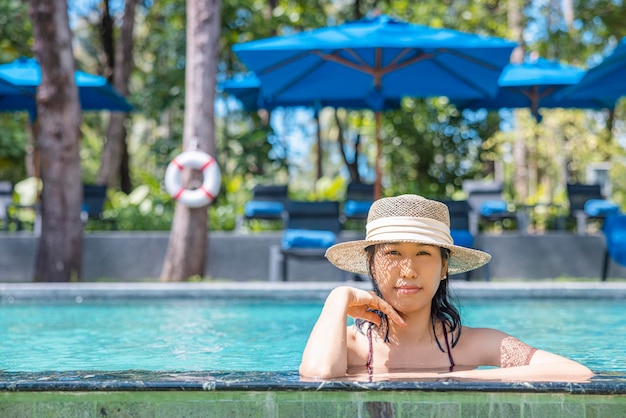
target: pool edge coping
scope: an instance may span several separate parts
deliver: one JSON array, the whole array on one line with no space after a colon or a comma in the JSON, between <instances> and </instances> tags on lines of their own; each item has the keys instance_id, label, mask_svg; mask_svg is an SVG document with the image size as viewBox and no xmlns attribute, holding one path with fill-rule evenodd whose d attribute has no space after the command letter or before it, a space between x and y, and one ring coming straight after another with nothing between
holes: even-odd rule
<instances>
[{"instance_id":1,"label":"pool edge coping","mask_svg":"<svg viewBox=\"0 0 626 418\"><path fill-rule=\"evenodd\" d=\"M106 282L83 282L79 283L0 283L0 302L10 302L19 300L97 299L120 298L142 299L159 298L187 298L191 299L210 298L227 298L290 299L323 299L333 288L344 285L349 285L367 289L371 288L370 282ZM450 288L459 298L593 298L626 299L626 282L469 282L452 280Z\"/></svg>"}]
</instances>

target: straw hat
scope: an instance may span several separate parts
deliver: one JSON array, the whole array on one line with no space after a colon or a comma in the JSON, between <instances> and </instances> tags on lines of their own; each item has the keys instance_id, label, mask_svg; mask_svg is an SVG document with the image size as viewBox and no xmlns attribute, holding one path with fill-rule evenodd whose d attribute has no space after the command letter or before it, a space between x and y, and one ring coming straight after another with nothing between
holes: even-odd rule
<instances>
[{"instance_id":1,"label":"straw hat","mask_svg":"<svg viewBox=\"0 0 626 418\"><path fill-rule=\"evenodd\" d=\"M450 249L451 253L448 265L448 274L455 274L470 271L486 264L490 261L491 257L488 253L477 250L455 245L450 234L450 224L448 208L444 203L427 199L421 196L408 194L395 197L383 198L375 201L370 208L367 221L365 240L352 241L340 243L332 246L326 252L326 256L331 263L343 270L363 274L368 274L367 256L364 248L376 244L395 242L412 242L437 246Z\"/></svg>"}]
</instances>

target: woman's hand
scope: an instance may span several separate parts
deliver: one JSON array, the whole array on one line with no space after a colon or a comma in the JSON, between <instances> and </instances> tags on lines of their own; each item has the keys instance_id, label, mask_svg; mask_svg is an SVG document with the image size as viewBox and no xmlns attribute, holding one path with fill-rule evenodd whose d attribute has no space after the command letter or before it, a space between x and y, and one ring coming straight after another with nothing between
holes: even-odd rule
<instances>
[{"instance_id":1,"label":"woman's hand","mask_svg":"<svg viewBox=\"0 0 626 418\"><path fill-rule=\"evenodd\" d=\"M359 318L373 323L379 325L381 321L379 316L371 311L377 310L386 314L390 320L401 326L406 326L405 322L395 309L372 291L368 291L348 286L342 286L333 290L333 292L345 292L347 297L347 315L353 318Z\"/></svg>"}]
</instances>

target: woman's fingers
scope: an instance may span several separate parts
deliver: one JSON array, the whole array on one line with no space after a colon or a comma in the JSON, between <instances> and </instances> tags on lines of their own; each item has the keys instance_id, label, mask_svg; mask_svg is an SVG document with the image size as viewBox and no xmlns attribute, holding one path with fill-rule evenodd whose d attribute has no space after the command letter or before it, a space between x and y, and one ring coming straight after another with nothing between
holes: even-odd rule
<instances>
[{"instance_id":1,"label":"woman's fingers","mask_svg":"<svg viewBox=\"0 0 626 418\"><path fill-rule=\"evenodd\" d=\"M386 314L389 318L391 320L399 325L406 325L405 321L401 317L394 308L372 291L368 292L364 292L356 294L350 306L351 307L362 307L365 311L370 310L378 310ZM363 312L359 312L359 317L378 324L380 320L376 314L368 315L369 318L375 316L378 320L373 321L368 318L365 318L365 314Z\"/></svg>"},{"instance_id":2,"label":"woman's fingers","mask_svg":"<svg viewBox=\"0 0 626 418\"><path fill-rule=\"evenodd\" d=\"M378 309L387 314L390 320L391 320L397 324L402 326L406 326L406 323L402 317L398 313L394 308L385 301L379 298L378 299L379 307Z\"/></svg>"}]
</instances>

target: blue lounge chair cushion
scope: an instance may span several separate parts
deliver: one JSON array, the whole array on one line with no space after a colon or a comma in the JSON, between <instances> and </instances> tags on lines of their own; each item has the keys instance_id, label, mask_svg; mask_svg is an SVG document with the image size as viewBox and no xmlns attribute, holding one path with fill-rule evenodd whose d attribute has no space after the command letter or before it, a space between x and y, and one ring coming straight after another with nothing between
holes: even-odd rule
<instances>
[{"instance_id":1,"label":"blue lounge chair cushion","mask_svg":"<svg viewBox=\"0 0 626 418\"><path fill-rule=\"evenodd\" d=\"M489 200L482 203L480 207L480 214L483 216L490 216L496 214L506 213L508 209L506 201L496 200Z\"/></svg>"},{"instance_id":2,"label":"blue lounge chair cushion","mask_svg":"<svg viewBox=\"0 0 626 418\"><path fill-rule=\"evenodd\" d=\"M335 244L336 240L336 235L332 231L320 230L290 229L286 229L282 237L281 244L283 249L302 248L327 248Z\"/></svg>"},{"instance_id":3,"label":"blue lounge chair cushion","mask_svg":"<svg viewBox=\"0 0 626 418\"><path fill-rule=\"evenodd\" d=\"M245 204L244 208L244 212L245 216L250 218L266 216L274 216L278 218L281 217L284 207L283 203L274 201L250 201Z\"/></svg>"},{"instance_id":4,"label":"blue lounge chair cushion","mask_svg":"<svg viewBox=\"0 0 626 418\"><path fill-rule=\"evenodd\" d=\"M367 215L371 206L373 202L372 201L368 201L346 200L344 207L344 213L347 217L351 217Z\"/></svg>"},{"instance_id":5,"label":"blue lounge chair cushion","mask_svg":"<svg viewBox=\"0 0 626 418\"><path fill-rule=\"evenodd\" d=\"M612 214L619 214L619 206L614 203L607 200L597 199L591 199L584 203L584 212L589 216L606 216Z\"/></svg>"},{"instance_id":6,"label":"blue lounge chair cushion","mask_svg":"<svg viewBox=\"0 0 626 418\"><path fill-rule=\"evenodd\" d=\"M474 237L469 231L465 230L451 229L450 233L453 239L455 245L466 247L473 247Z\"/></svg>"}]
</instances>

